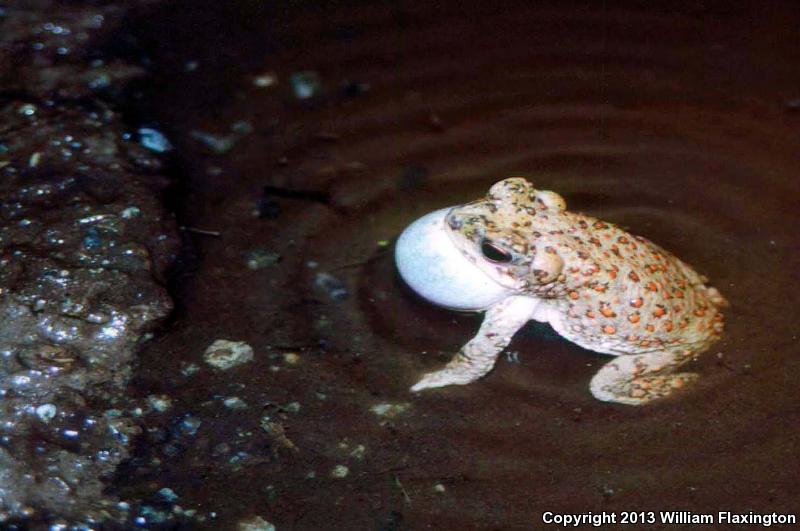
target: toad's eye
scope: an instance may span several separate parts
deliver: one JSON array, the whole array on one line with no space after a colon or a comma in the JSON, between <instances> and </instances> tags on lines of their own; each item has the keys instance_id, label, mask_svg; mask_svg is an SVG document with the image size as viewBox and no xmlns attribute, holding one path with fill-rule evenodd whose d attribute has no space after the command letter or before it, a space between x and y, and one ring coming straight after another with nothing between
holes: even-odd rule
<instances>
[{"instance_id":1,"label":"toad's eye","mask_svg":"<svg viewBox=\"0 0 800 531\"><path fill-rule=\"evenodd\" d=\"M512 255L507 251L494 244L488 240L484 240L481 244L481 250L485 258L494 263L509 263L512 259Z\"/></svg>"}]
</instances>

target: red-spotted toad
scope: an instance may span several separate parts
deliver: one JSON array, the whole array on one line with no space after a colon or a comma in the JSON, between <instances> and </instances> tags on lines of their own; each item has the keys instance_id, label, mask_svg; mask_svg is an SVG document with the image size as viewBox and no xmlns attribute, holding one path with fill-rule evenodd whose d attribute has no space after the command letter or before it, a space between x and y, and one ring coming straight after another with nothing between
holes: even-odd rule
<instances>
[{"instance_id":1,"label":"red-spotted toad","mask_svg":"<svg viewBox=\"0 0 800 531\"><path fill-rule=\"evenodd\" d=\"M647 239L627 233L615 225L581 214L567 211L564 199L554 192L537 190L523 178L510 178L494 184L485 198L463 205L430 213L409 226L401 235L396 246L396 259L401 276L416 292L436 304L463 311L486 311L480 330L443 369L426 374L411 390L470 383L487 374L514 334L530 319L549 323L561 336L587 349L617 357L603 366L591 380L590 391L599 400L639 405L667 395L695 379L698 375L674 370L706 349L722 334L724 297L688 265Z\"/></svg>"}]
</instances>

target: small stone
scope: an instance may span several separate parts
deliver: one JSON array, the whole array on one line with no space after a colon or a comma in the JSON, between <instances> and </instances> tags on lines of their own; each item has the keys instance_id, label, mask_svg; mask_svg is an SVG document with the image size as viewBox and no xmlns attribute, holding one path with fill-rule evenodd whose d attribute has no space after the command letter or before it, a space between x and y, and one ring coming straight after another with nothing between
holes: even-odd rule
<instances>
[{"instance_id":1,"label":"small stone","mask_svg":"<svg viewBox=\"0 0 800 531\"><path fill-rule=\"evenodd\" d=\"M137 217L141 214L141 210L136 206L132 206L124 209L121 213L121 217L124 219L128 219L132 218Z\"/></svg>"},{"instance_id":2,"label":"small stone","mask_svg":"<svg viewBox=\"0 0 800 531\"><path fill-rule=\"evenodd\" d=\"M441 493L442 493L446 492L446 488L443 484L439 483L438 483L433 486L433 488L434 492Z\"/></svg>"},{"instance_id":3,"label":"small stone","mask_svg":"<svg viewBox=\"0 0 800 531\"><path fill-rule=\"evenodd\" d=\"M194 363L189 363L187 364L183 363L181 369L181 373L185 376L191 376L199 371L200 367Z\"/></svg>"},{"instance_id":4,"label":"small stone","mask_svg":"<svg viewBox=\"0 0 800 531\"><path fill-rule=\"evenodd\" d=\"M172 407L172 399L167 395L152 395L148 396L147 400L149 405L156 411L160 412L164 412L168 410Z\"/></svg>"},{"instance_id":5,"label":"small stone","mask_svg":"<svg viewBox=\"0 0 800 531\"><path fill-rule=\"evenodd\" d=\"M202 424L201 420L194 416L189 414L184 417L179 425L179 428L184 434L192 436L196 434Z\"/></svg>"},{"instance_id":6,"label":"small stone","mask_svg":"<svg viewBox=\"0 0 800 531\"><path fill-rule=\"evenodd\" d=\"M44 422L48 422L55 417L57 413L57 409L55 405L49 403L38 406L35 411L37 416Z\"/></svg>"},{"instance_id":7,"label":"small stone","mask_svg":"<svg viewBox=\"0 0 800 531\"><path fill-rule=\"evenodd\" d=\"M342 479L348 476L350 471L348 467L344 465L336 465L331 471L330 476L337 479Z\"/></svg>"},{"instance_id":8,"label":"small stone","mask_svg":"<svg viewBox=\"0 0 800 531\"><path fill-rule=\"evenodd\" d=\"M278 80L277 76L274 72L270 72L259 75L253 78L253 85L259 88L266 88L271 87L277 84Z\"/></svg>"},{"instance_id":9,"label":"small stone","mask_svg":"<svg viewBox=\"0 0 800 531\"><path fill-rule=\"evenodd\" d=\"M283 358L285 363L291 365L297 365L302 360L299 354L294 352L284 353Z\"/></svg>"},{"instance_id":10,"label":"small stone","mask_svg":"<svg viewBox=\"0 0 800 531\"><path fill-rule=\"evenodd\" d=\"M363 444L358 444L350 453L350 457L351 457L357 460L362 460L365 456L366 452L366 448Z\"/></svg>"},{"instance_id":11,"label":"small stone","mask_svg":"<svg viewBox=\"0 0 800 531\"><path fill-rule=\"evenodd\" d=\"M139 141L141 145L147 149L156 153L164 153L171 150L173 147L165 135L156 129L148 127L140 127L137 132L139 136Z\"/></svg>"},{"instance_id":12,"label":"small stone","mask_svg":"<svg viewBox=\"0 0 800 531\"><path fill-rule=\"evenodd\" d=\"M245 256L247 267L252 270L258 270L277 264L281 259L281 255L277 253L258 248L248 251Z\"/></svg>"},{"instance_id":13,"label":"small stone","mask_svg":"<svg viewBox=\"0 0 800 531\"><path fill-rule=\"evenodd\" d=\"M247 135L253 132L254 128L252 124L248 121L244 120L239 120L231 125L231 131L237 134L242 136Z\"/></svg>"},{"instance_id":14,"label":"small stone","mask_svg":"<svg viewBox=\"0 0 800 531\"><path fill-rule=\"evenodd\" d=\"M239 409L243 409L247 408L247 403L239 397L228 397L223 400L223 403L227 408L236 410Z\"/></svg>"},{"instance_id":15,"label":"small stone","mask_svg":"<svg viewBox=\"0 0 800 531\"><path fill-rule=\"evenodd\" d=\"M168 502L174 502L179 499L178 495L170 488L164 487L157 492L162 498Z\"/></svg>"},{"instance_id":16,"label":"small stone","mask_svg":"<svg viewBox=\"0 0 800 531\"><path fill-rule=\"evenodd\" d=\"M239 521L237 527L238 531L276 531L276 527L271 523L265 520L260 516L253 516Z\"/></svg>"},{"instance_id":17,"label":"small stone","mask_svg":"<svg viewBox=\"0 0 800 531\"><path fill-rule=\"evenodd\" d=\"M235 144L237 139L235 136L217 135L197 130L194 130L189 133L190 137L204 144L215 154L223 154L230 150Z\"/></svg>"},{"instance_id":18,"label":"small stone","mask_svg":"<svg viewBox=\"0 0 800 531\"><path fill-rule=\"evenodd\" d=\"M406 402L401 403L382 403L374 405L369 410L380 417L389 419L394 418L408 410L410 408L410 404Z\"/></svg>"},{"instance_id":19,"label":"small stone","mask_svg":"<svg viewBox=\"0 0 800 531\"><path fill-rule=\"evenodd\" d=\"M301 405L298 401L294 401L289 403L284 406L284 410L290 413L299 413L301 409Z\"/></svg>"},{"instance_id":20,"label":"small stone","mask_svg":"<svg viewBox=\"0 0 800 531\"><path fill-rule=\"evenodd\" d=\"M227 370L238 365L251 361L253 358L253 350L251 346L244 342L240 342L218 339L211 344L206 350L204 356L205 362L214 367L221 370Z\"/></svg>"},{"instance_id":21,"label":"small stone","mask_svg":"<svg viewBox=\"0 0 800 531\"><path fill-rule=\"evenodd\" d=\"M308 100L319 96L322 91L322 85L320 77L316 71L301 71L293 74L290 78L290 83L294 96L300 100Z\"/></svg>"},{"instance_id":22,"label":"small stone","mask_svg":"<svg viewBox=\"0 0 800 531\"><path fill-rule=\"evenodd\" d=\"M322 290L333 300L338 302L347 298L349 294L343 282L329 273L321 272L316 275L315 280L315 285Z\"/></svg>"}]
</instances>

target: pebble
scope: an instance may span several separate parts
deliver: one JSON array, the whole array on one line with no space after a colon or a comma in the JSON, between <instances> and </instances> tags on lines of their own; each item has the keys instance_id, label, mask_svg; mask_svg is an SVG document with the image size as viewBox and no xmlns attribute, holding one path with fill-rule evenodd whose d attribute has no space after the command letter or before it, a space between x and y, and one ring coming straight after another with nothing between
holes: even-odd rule
<instances>
[{"instance_id":1,"label":"pebble","mask_svg":"<svg viewBox=\"0 0 800 531\"><path fill-rule=\"evenodd\" d=\"M258 270L277 264L281 259L281 255L277 253L265 250L265 249L258 248L249 251L246 253L245 258L247 267L252 270Z\"/></svg>"},{"instance_id":2,"label":"pebble","mask_svg":"<svg viewBox=\"0 0 800 531\"><path fill-rule=\"evenodd\" d=\"M266 88L271 87L277 84L278 80L277 75L271 72L268 72L255 77L253 80L253 85L259 88Z\"/></svg>"},{"instance_id":3,"label":"pebble","mask_svg":"<svg viewBox=\"0 0 800 531\"><path fill-rule=\"evenodd\" d=\"M316 275L315 280L315 285L322 290L333 300L338 302L347 298L349 294L343 282L329 273L321 272Z\"/></svg>"},{"instance_id":4,"label":"pebble","mask_svg":"<svg viewBox=\"0 0 800 531\"><path fill-rule=\"evenodd\" d=\"M55 417L57 413L57 409L55 405L49 403L38 406L35 411L37 416L44 422L48 422Z\"/></svg>"},{"instance_id":5,"label":"pebble","mask_svg":"<svg viewBox=\"0 0 800 531\"><path fill-rule=\"evenodd\" d=\"M147 149L156 153L164 153L171 150L173 147L165 135L156 129L148 127L140 127L137 132L139 136L139 141L141 145Z\"/></svg>"},{"instance_id":6,"label":"pebble","mask_svg":"<svg viewBox=\"0 0 800 531\"><path fill-rule=\"evenodd\" d=\"M247 403L239 397L228 397L223 400L223 403L227 408L236 410L237 409L243 409L247 408Z\"/></svg>"},{"instance_id":7,"label":"pebble","mask_svg":"<svg viewBox=\"0 0 800 531\"><path fill-rule=\"evenodd\" d=\"M290 365L297 365L301 360L300 354L293 352L288 352L283 355L284 362Z\"/></svg>"},{"instance_id":8,"label":"pebble","mask_svg":"<svg viewBox=\"0 0 800 531\"><path fill-rule=\"evenodd\" d=\"M253 350L251 346L244 342L231 341L222 339L217 339L205 350L204 359L206 363L220 370L227 370L233 367L249 362L253 359Z\"/></svg>"},{"instance_id":9,"label":"pebble","mask_svg":"<svg viewBox=\"0 0 800 531\"><path fill-rule=\"evenodd\" d=\"M410 407L410 403L406 402L400 403L382 403L374 405L369 410L380 417L387 418L393 418L407 411Z\"/></svg>"},{"instance_id":10,"label":"pebble","mask_svg":"<svg viewBox=\"0 0 800 531\"><path fill-rule=\"evenodd\" d=\"M260 516L253 516L239 521L237 527L238 531L276 531L275 525L265 520Z\"/></svg>"},{"instance_id":11,"label":"pebble","mask_svg":"<svg viewBox=\"0 0 800 531\"><path fill-rule=\"evenodd\" d=\"M331 477L338 479L343 479L349 475L349 468L344 465L336 465L331 471Z\"/></svg>"},{"instance_id":12,"label":"pebble","mask_svg":"<svg viewBox=\"0 0 800 531\"><path fill-rule=\"evenodd\" d=\"M303 100L311 99L319 96L322 91L322 85L320 77L316 71L300 71L291 75L290 82L294 96L298 99Z\"/></svg>"},{"instance_id":13,"label":"pebble","mask_svg":"<svg viewBox=\"0 0 800 531\"><path fill-rule=\"evenodd\" d=\"M167 395L152 395L148 396L147 400L149 405L156 411L160 412L164 412L168 410L172 407L172 402L171 398Z\"/></svg>"}]
</instances>

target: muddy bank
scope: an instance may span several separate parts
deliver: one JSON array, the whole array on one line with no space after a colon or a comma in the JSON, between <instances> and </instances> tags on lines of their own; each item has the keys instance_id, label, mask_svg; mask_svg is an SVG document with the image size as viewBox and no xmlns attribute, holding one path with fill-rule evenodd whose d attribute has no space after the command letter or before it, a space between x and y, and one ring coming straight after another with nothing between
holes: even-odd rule
<instances>
[{"instance_id":1,"label":"muddy bank","mask_svg":"<svg viewBox=\"0 0 800 531\"><path fill-rule=\"evenodd\" d=\"M158 156L141 146L134 127L123 122L115 102L130 81L145 74L141 66L103 55L97 46L118 30L130 6L118 5L71 4L68 8L49 2L10 2L0 8L0 220L0 287L0 395L0 526L32 526L54 523L93 526L109 519L124 521L129 517L116 498L105 496L104 489L112 472L129 454L131 441L140 430L124 397L135 353L173 307L164 287L166 271L178 248L174 219L164 210L161 195L169 183Z\"/></svg>"}]
</instances>

